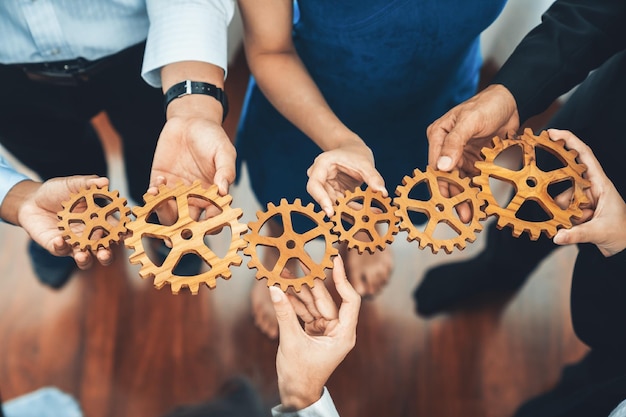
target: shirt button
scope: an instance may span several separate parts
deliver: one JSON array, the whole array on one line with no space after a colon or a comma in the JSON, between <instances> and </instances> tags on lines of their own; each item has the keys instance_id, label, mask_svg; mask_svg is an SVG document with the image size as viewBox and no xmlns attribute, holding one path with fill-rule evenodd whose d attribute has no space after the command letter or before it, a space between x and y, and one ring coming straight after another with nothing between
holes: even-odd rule
<instances>
[{"instance_id":1,"label":"shirt button","mask_svg":"<svg viewBox=\"0 0 626 417\"><path fill-rule=\"evenodd\" d=\"M49 54L52 55L57 55L61 52L59 48L53 48L55 49L50 50Z\"/></svg>"}]
</instances>

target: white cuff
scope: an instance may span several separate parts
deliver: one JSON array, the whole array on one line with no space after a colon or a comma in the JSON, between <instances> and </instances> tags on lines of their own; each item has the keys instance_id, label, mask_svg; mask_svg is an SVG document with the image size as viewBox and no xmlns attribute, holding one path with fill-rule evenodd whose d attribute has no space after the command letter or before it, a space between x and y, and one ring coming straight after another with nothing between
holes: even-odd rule
<instances>
[{"instance_id":1,"label":"white cuff","mask_svg":"<svg viewBox=\"0 0 626 417\"><path fill-rule=\"evenodd\" d=\"M273 417L339 417L339 415L332 399L326 387L324 387L323 393L320 399L304 409L293 412L294 411L283 411L283 407L282 404L275 407L271 410Z\"/></svg>"},{"instance_id":2,"label":"white cuff","mask_svg":"<svg viewBox=\"0 0 626 417\"><path fill-rule=\"evenodd\" d=\"M197 61L210 63L222 68L226 76L228 58L227 45L228 25L234 14L234 0L217 0L188 2L171 0L153 0L147 2L150 25L143 63L142 76L147 83L154 87L161 87L160 69L165 65L182 61Z\"/></svg>"}]
</instances>

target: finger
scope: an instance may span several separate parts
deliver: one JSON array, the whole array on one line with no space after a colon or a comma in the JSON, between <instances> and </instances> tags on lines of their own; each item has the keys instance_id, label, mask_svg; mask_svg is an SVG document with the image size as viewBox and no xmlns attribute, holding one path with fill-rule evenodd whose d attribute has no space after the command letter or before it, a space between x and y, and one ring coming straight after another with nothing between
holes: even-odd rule
<instances>
[{"instance_id":1,"label":"finger","mask_svg":"<svg viewBox=\"0 0 626 417\"><path fill-rule=\"evenodd\" d=\"M78 175L73 176L65 177L65 183L69 192L71 193L75 193L79 192L83 188L87 188L94 185L100 188L107 186L109 182L108 178L104 177L98 177L94 175L86 176Z\"/></svg>"},{"instance_id":2,"label":"finger","mask_svg":"<svg viewBox=\"0 0 626 417\"><path fill-rule=\"evenodd\" d=\"M381 192L386 198L388 196L388 192L385 186L385 182L383 178L377 170L372 166L368 166L361 174L365 182L372 190Z\"/></svg>"},{"instance_id":3,"label":"finger","mask_svg":"<svg viewBox=\"0 0 626 417\"><path fill-rule=\"evenodd\" d=\"M302 302L310 313L316 318L323 317L318 308L315 302L315 299L308 286L302 286L300 292L294 295Z\"/></svg>"},{"instance_id":4,"label":"finger","mask_svg":"<svg viewBox=\"0 0 626 417\"><path fill-rule=\"evenodd\" d=\"M316 320L316 317L311 314L311 313L300 299L296 296L292 294L287 294L287 297L291 303L297 316L305 323L310 323Z\"/></svg>"},{"instance_id":5,"label":"finger","mask_svg":"<svg viewBox=\"0 0 626 417\"><path fill-rule=\"evenodd\" d=\"M570 131L554 129L548 129L549 137L553 140L564 140L566 147L577 151L579 155L578 157L579 161L587 165L587 177L591 179L597 177L606 177L606 176L599 162L595 156L591 148L588 146Z\"/></svg>"},{"instance_id":6,"label":"finger","mask_svg":"<svg viewBox=\"0 0 626 417\"><path fill-rule=\"evenodd\" d=\"M448 172L454 169L458 165L461 158L466 140L465 137L469 138L470 136L465 135L456 125L445 137L443 141L439 158L437 160L437 169Z\"/></svg>"},{"instance_id":7,"label":"finger","mask_svg":"<svg viewBox=\"0 0 626 417\"><path fill-rule=\"evenodd\" d=\"M328 320L332 320L337 318L338 312L337 306L333 300L331 295L326 286L322 282L311 289L311 293L313 296L316 307L322 317Z\"/></svg>"},{"instance_id":8,"label":"finger","mask_svg":"<svg viewBox=\"0 0 626 417\"><path fill-rule=\"evenodd\" d=\"M61 236L57 236L51 241L52 247L52 251L53 255L58 256L69 256L72 252L72 248L65 239Z\"/></svg>"},{"instance_id":9,"label":"finger","mask_svg":"<svg viewBox=\"0 0 626 417\"><path fill-rule=\"evenodd\" d=\"M277 318L281 343L290 338L303 332L298 321L298 319L291 303L284 292L278 288L273 286L269 288L270 296Z\"/></svg>"},{"instance_id":10,"label":"finger","mask_svg":"<svg viewBox=\"0 0 626 417\"><path fill-rule=\"evenodd\" d=\"M560 229L554 237L553 242L558 245L564 245L589 242L594 243L598 241L597 239L596 232L593 220L568 229Z\"/></svg>"},{"instance_id":11,"label":"finger","mask_svg":"<svg viewBox=\"0 0 626 417\"><path fill-rule=\"evenodd\" d=\"M96 257L99 263L104 266L107 266L112 264L114 260L114 258L112 250L104 248L99 248L96 254Z\"/></svg>"},{"instance_id":12,"label":"finger","mask_svg":"<svg viewBox=\"0 0 626 417\"><path fill-rule=\"evenodd\" d=\"M427 134L429 146L428 155L428 165L435 167L440 156L442 147L446 136L448 132L454 124L450 121L454 119L445 115L430 125L427 129Z\"/></svg>"},{"instance_id":13,"label":"finger","mask_svg":"<svg viewBox=\"0 0 626 417\"><path fill-rule=\"evenodd\" d=\"M325 178L320 180L318 171L313 170L312 174L309 178L307 185L307 191L316 202L317 202L328 217L332 217L334 213L333 202L331 199L324 186Z\"/></svg>"},{"instance_id":14,"label":"finger","mask_svg":"<svg viewBox=\"0 0 626 417\"><path fill-rule=\"evenodd\" d=\"M230 184L235 180L236 174L236 154L234 150L232 151L226 151L218 152L215 158L215 168L216 170L214 178L214 182L218 187L219 194L223 196L228 194Z\"/></svg>"},{"instance_id":15,"label":"finger","mask_svg":"<svg viewBox=\"0 0 626 417\"><path fill-rule=\"evenodd\" d=\"M556 196L554 199L555 203L562 209L567 209L570 205L572 201L572 197L574 192L574 188L569 188Z\"/></svg>"},{"instance_id":16,"label":"finger","mask_svg":"<svg viewBox=\"0 0 626 417\"><path fill-rule=\"evenodd\" d=\"M73 255L74 260L79 269L86 270L90 268L93 264L93 258L88 251L82 251L76 248Z\"/></svg>"},{"instance_id":17,"label":"finger","mask_svg":"<svg viewBox=\"0 0 626 417\"><path fill-rule=\"evenodd\" d=\"M345 268L342 258L339 255L334 258L334 265L332 274L336 289L342 299L342 303L339 312L339 316L340 322L344 323L348 326L356 328L361 301L361 297L353 287L351 286L346 277Z\"/></svg>"}]
</instances>

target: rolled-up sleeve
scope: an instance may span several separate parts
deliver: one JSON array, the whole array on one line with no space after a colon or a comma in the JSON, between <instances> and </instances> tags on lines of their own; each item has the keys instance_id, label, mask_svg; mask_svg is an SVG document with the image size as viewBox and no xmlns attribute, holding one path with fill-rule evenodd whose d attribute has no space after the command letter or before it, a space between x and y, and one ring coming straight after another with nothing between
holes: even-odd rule
<instances>
[{"instance_id":1,"label":"rolled-up sleeve","mask_svg":"<svg viewBox=\"0 0 626 417\"><path fill-rule=\"evenodd\" d=\"M234 0L197 0L193 1L173 0L148 0L147 4L150 23L142 71L142 76L147 83L155 87L161 87L160 69L167 64L183 61L197 61L210 63L222 68L226 74L228 58L227 47L228 26L233 16L235 8Z\"/></svg>"}]
</instances>

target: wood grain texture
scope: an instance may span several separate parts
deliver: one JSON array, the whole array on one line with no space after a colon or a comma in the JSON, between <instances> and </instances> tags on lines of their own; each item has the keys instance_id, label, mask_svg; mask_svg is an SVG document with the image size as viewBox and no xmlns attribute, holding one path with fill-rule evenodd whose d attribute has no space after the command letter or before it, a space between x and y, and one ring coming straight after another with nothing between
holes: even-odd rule
<instances>
[{"instance_id":1,"label":"wood grain texture","mask_svg":"<svg viewBox=\"0 0 626 417\"><path fill-rule=\"evenodd\" d=\"M32 273L26 253L27 238L23 230L0 223L0 389L5 400L47 385L55 385L77 397L87 417L156 417L179 404L207 400L231 375L244 374L251 378L269 406L277 400L275 367L276 343L268 340L256 329L251 318L249 292L255 273L245 267L233 268L233 277L212 291L202 291L196 296L155 290L150 282L139 279L137 266L128 264L128 250L116 246L114 265L76 273L66 287L56 292L40 285ZM399 237L392 246L396 266L389 284L377 298L363 302L358 329L357 345L329 380L329 386L342 417L414 417L507 417L523 401L550 388L557 381L562 365L579 359L587 350L574 336L569 317L569 289L575 248L560 249L540 266L514 300L494 299L468 310L428 320L415 316L411 294L426 270L435 265L476 255L485 244L482 235L462 252L434 255ZM227 123L234 123L245 85L245 66L229 70L227 89L234 104ZM245 180L231 191L234 205L244 209L244 223L253 220L258 207ZM217 235L212 244L224 247L228 241Z\"/></svg>"}]
</instances>

